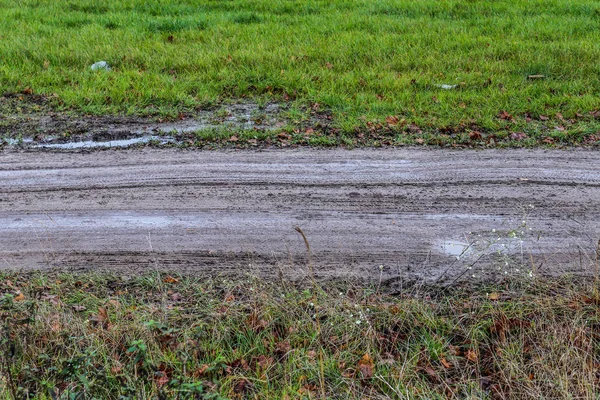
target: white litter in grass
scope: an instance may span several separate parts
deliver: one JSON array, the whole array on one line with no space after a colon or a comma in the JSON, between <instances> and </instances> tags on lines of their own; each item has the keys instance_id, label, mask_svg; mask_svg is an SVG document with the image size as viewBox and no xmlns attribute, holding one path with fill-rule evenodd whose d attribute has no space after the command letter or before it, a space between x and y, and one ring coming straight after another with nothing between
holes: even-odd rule
<instances>
[{"instance_id":1,"label":"white litter in grass","mask_svg":"<svg viewBox=\"0 0 600 400\"><path fill-rule=\"evenodd\" d=\"M92 71L96 71L101 70L110 71L111 68L110 68L109 64L105 61L99 61L91 65L91 67L90 67Z\"/></svg>"},{"instance_id":2,"label":"white litter in grass","mask_svg":"<svg viewBox=\"0 0 600 400\"><path fill-rule=\"evenodd\" d=\"M455 89L458 85L440 84L436 85L436 86L442 89L447 90Z\"/></svg>"}]
</instances>

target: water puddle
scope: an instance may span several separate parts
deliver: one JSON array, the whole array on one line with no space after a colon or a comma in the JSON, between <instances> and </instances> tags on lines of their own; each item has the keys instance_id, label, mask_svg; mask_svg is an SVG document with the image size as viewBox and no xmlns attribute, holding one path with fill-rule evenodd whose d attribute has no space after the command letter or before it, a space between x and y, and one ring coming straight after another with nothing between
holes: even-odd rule
<instances>
[{"instance_id":1,"label":"water puddle","mask_svg":"<svg viewBox=\"0 0 600 400\"><path fill-rule=\"evenodd\" d=\"M97 148L124 148L136 145L147 144L151 142L162 145L170 143L176 143L175 138L156 136L143 136L134 138L117 140L103 141L98 141L88 140L75 142L57 143L44 143L35 145L30 147L36 148L53 149L70 150L74 149Z\"/></svg>"},{"instance_id":2,"label":"water puddle","mask_svg":"<svg viewBox=\"0 0 600 400\"><path fill-rule=\"evenodd\" d=\"M445 241L441 241L435 246L445 254L459 258L470 253L471 252L470 245L466 243L458 241L447 240Z\"/></svg>"}]
</instances>

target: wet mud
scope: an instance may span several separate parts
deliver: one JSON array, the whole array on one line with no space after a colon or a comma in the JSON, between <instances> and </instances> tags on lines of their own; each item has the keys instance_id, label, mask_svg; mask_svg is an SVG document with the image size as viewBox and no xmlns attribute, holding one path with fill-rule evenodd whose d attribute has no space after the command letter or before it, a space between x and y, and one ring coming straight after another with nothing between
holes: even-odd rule
<instances>
[{"instance_id":1,"label":"wet mud","mask_svg":"<svg viewBox=\"0 0 600 400\"><path fill-rule=\"evenodd\" d=\"M249 274L272 278L305 279L308 274L308 252L295 227L301 227L309 240L316 278L367 280L392 287L411 282L446 284L495 280L508 276L529 279L540 274L551 275L572 274L591 277L596 269L595 252L600 233L600 153L586 150L506 150L460 151L405 149L224 151L201 151L149 148L114 152L73 153L0 151L0 268L52 268L110 270L133 274L152 269L199 274L238 276Z\"/></svg>"}]
</instances>

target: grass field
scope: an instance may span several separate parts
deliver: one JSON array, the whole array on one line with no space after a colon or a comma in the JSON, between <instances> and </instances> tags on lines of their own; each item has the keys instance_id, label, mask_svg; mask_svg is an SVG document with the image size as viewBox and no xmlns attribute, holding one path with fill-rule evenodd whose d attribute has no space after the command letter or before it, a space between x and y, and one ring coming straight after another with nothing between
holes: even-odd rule
<instances>
[{"instance_id":1,"label":"grass field","mask_svg":"<svg viewBox=\"0 0 600 400\"><path fill-rule=\"evenodd\" d=\"M269 399L482 399L597 398L600 393L599 298L593 284L559 281L508 282L472 290L456 289L446 292L414 287L394 295L382 293L376 287L332 283L299 288L287 282L269 283L250 278L236 281L149 274L130 279L94 274L3 273L0 277L0 386L1 398L69 399L88 398L116 399L177 398L215 399L230 398Z\"/></svg>"},{"instance_id":2,"label":"grass field","mask_svg":"<svg viewBox=\"0 0 600 400\"><path fill-rule=\"evenodd\" d=\"M56 106L94 114L172 115L229 100L251 97L259 102L274 101L288 103L296 115L316 104L331 112L336 128L345 135L387 129L412 135L423 132L441 137L464 132L477 142L493 131L495 140L531 141L537 143L600 143L600 22L600 3L594 0L508 0L488 1L466 0L346 0L324 1L255 0L201 1L116 0L98 1L0 0L0 84L4 92L23 92L50 96ZM89 65L100 60L108 61L113 70L92 72Z\"/></svg>"}]
</instances>

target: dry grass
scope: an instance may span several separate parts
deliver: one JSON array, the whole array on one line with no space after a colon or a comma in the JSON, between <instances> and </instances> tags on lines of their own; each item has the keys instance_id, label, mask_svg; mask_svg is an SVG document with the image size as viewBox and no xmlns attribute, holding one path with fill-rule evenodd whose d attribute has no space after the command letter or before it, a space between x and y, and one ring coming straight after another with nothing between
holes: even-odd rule
<instances>
[{"instance_id":1,"label":"dry grass","mask_svg":"<svg viewBox=\"0 0 600 400\"><path fill-rule=\"evenodd\" d=\"M450 293L418 288L397 296L377 292L376 288L337 283L302 289L290 283L270 283L254 279L232 281L151 274L133 279L102 275L29 274L5 273L0 282L1 364L0 389L4 398L253 398L258 399L335 398L380 399L487 398L597 398L599 394L599 301L591 284L566 281L506 282L497 286L454 290Z\"/></svg>"}]
</instances>

